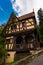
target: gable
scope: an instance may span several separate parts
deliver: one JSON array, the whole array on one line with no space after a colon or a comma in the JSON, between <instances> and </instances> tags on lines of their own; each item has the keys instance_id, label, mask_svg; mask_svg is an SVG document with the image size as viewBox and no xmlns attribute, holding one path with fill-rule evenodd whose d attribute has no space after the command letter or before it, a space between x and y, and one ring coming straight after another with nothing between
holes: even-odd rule
<instances>
[{"instance_id":1,"label":"gable","mask_svg":"<svg viewBox=\"0 0 43 65\"><path fill-rule=\"evenodd\" d=\"M10 24L18 21L18 18L13 14L15 13L12 13L9 19L8 24Z\"/></svg>"},{"instance_id":2,"label":"gable","mask_svg":"<svg viewBox=\"0 0 43 65\"><path fill-rule=\"evenodd\" d=\"M26 30L35 29L36 28L36 19L35 19L35 14L33 12L29 14L17 18L13 13L11 15L8 22L7 25L5 26L4 30L3 30L4 32L3 32L4 34L10 34L10 33L14 33L14 32L16 33L16 32L26 31ZM22 18L20 19L20 18ZM22 20L21 19L22 19Z\"/></svg>"},{"instance_id":3,"label":"gable","mask_svg":"<svg viewBox=\"0 0 43 65\"><path fill-rule=\"evenodd\" d=\"M12 24L15 24L18 20L18 18L13 14L15 13L12 13L7 23L2 32L2 34L6 34L6 31L10 28Z\"/></svg>"}]
</instances>

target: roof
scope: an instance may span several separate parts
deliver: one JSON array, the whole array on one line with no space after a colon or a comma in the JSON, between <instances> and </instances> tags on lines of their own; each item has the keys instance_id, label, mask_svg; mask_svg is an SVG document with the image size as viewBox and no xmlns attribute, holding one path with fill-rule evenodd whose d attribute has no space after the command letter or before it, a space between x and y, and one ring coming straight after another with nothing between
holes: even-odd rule
<instances>
[{"instance_id":1,"label":"roof","mask_svg":"<svg viewBox=\"0 0 43 65\"><path fill-rule=\"evenodd\" d=\"M36 16L35 15L35 13L33 12L26 14L17 18L20 20L22 20L28 18Z\"/></svg>"},{"instance_id":2,"label":"roof","mask_svg":"<svg viewBox=\"0 0 43 65\"><path fill-rule=\"evenodd\" d=\"M18 21L22 20L33 17L36 15L34 14L36 13L32 12L30 13L29 13L19 17L16 17L14 13L11 14L10 18L8 19L11 19L13 15L14 16L18 19ZM7 23L2 32L3 34L4 29L6 29L7 26L9 22L9 20L8 21Z\"/></svg>"}]
</instances>

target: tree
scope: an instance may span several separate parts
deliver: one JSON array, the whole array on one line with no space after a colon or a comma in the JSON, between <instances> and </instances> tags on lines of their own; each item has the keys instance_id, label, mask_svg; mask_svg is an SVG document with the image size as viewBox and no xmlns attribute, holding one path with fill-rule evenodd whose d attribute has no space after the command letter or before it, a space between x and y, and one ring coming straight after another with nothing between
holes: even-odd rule
<instances>
[{"instance_id":1,"label":"tree","mask_svg":"<svg viewBox=\"0 0 43 65\"><path fill-rule=\"evenodd\" d=\"M0 35L0 62L1 64L5 63L6 52L5 45L5 38Z\"/></svg>"},{"instance_id":2,"label":"tree","mask_svg":"<svg viewBox=\"0 0 43 65\"><path fill-rule=\"evenodd\" d=\"M0 64L5 65L3 63L5 62L5 58L7 53L5 47L5 37L1 35L2 29L0 27Z\"/></svg>"},{"instance_id":3,"label":"tree","mask_svg":"<svg viewBox=\"0 0 43 65\"><path fill-rule=\"evenodd\" d=\"M38 10L38 14L39 22L39 32L40 38L40 42L43 43L43 10L41 8Z\"/></svg>"}]
</instances>

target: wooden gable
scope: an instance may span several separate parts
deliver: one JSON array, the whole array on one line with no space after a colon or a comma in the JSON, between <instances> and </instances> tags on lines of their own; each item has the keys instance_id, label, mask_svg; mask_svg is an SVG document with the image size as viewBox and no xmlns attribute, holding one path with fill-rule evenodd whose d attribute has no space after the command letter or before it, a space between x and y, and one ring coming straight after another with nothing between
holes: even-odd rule
<instances>
[{"instance_id":1,"label":"wooden gable","mask_svg":"<svg viewBox=\"0 0 43 65\"><path fill-rule=\"evenodd\" d=\"M13 14L15 13L12 13L9 19L8 24L11 25L9 24L14 23L18 21L18 18Z\"/></svg>"},{"instance_id":2,"label":"wooden gable","mask_svg":"<svg viewBox=\"0 0 43 65\"><path fill-rule=\"evenodd\" d=\"M27 14L17 18L14 14L15 13L12 13L7 24L4 29L4 32L2 33L7 34L16 33L29 30L32 29L34 30L36 28L36 24L35 13L33 12L28 14Z\"/></svg>"},{"instance_id":3,"label":"wooden gable","mask_svg":"<svg viewBox=\"0 0 43 65\"><path fill-rule=\"evenodd\" d=\"M9 29L10 31L11 26L13 26L17 23L18 19L14 14L15 13L12 13L7 23L2 32L2 34L4 34L8 33Z\"/></svg>"}]
</instances>

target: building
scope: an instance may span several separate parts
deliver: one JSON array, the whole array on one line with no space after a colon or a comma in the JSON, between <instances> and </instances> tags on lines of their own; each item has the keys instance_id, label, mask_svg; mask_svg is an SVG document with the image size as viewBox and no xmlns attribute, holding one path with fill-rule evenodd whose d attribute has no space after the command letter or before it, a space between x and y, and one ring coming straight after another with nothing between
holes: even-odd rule
<instances>
[{"instance_id":1,"label":"building","mask_svg":"<svg viewBox=\"0 0 43 65\"><path fill-rule=\"evenodd\" d=\"M10 58L9 59L11 60L11 57L12 57L12 59L14 59L14 55L16 52L26 52L26 51L29 51L29 49L36 49L38 47L38 34L37 34L37 24L36 24L35 13L34 12L32 12L28 14L26 14L20 17L17 17L14 15L14 13L11 14L10 18L9 18L8 22L2 32L4 36L5 35L6 36L6 49L9 53L10 54ZM13 56L13 57L12 57ZM12 61L13 61L13 60Z\"/></svg>"}]
</instances>

